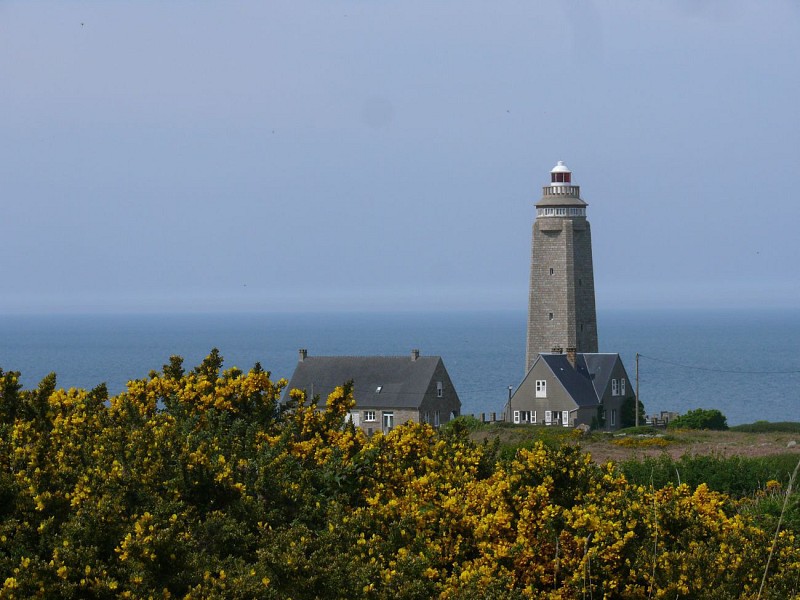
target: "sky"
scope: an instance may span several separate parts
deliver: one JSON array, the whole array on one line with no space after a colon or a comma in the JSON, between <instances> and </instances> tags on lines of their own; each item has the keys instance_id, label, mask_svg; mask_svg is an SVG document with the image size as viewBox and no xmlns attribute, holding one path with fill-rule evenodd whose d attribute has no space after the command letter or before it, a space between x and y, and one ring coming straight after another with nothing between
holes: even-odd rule
<instances>
[{"instance_id":1,"label":"sky","mask_svg":"<svg viewBox=\"0 0 800 600\"><path fill-rule=\"evenodd\" d=\"M800 306L800 4L793 0L536 1L416 0L301 1L0 1L0 313L525 310L534 206L557 160L565 161L589 206L598 309L715 308L769 309Z\"/></svg>"}]
</instances>

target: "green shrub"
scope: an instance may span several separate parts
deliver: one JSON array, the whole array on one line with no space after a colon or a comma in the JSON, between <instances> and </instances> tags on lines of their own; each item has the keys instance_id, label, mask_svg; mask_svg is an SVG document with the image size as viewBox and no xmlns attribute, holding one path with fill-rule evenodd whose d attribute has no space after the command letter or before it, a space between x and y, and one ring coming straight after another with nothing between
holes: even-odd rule
<instances>
[{"instance_id":1,"label":"green shrub","mask_svg":"<svg viewBox=\"0 0 800 600\"><path fill-rule=\"evenodd\" d=\"M755 423L739 425L730 427L731 431L751 433L770 433L775 432L800 433L800 422L779 422L757 421Z\"/></svg>"},{"instance_id":2,"label":"green shrub","mask_svg":"<svg viewBox=\"0 0 800 600\"><path fill-rule=\"evenodd\" d=\"M485 424L472 415L463 415L449 421L441 426L441 429L446 432L449 431L466 431L473 432L485 428Z\"/></svg>"},{"instance_id":3,"label":"green shrub","mask_svg":"<svg viewBox=\"0 0 800 600\"><path fill-rule=\"evenodd\" d=\"M713 490L739 497L750 495L762 490L768 481L775 480L786 486L799 458L794 454L780 454L771 456L750 458L738 456L726 457L703 455L685 455L676 460L667 455L656 457L648 457L642 460L630 460L620 463L620 468L630 482L640 485L652 485L657 488L684 483L694 487L704 483Z\"/></svg>"},{"instance_id":4,"label":"green shrub","mask_svg":"<svg viewBox=\"0 0 800 600\"><path fill-rule=\"evenodd\" d=\"M720 430L727 430L728 428L726 417L717 409L696 409L678 417L669 422L668 427L678 429L697 429Z\"/></svg>"}]
</instances>

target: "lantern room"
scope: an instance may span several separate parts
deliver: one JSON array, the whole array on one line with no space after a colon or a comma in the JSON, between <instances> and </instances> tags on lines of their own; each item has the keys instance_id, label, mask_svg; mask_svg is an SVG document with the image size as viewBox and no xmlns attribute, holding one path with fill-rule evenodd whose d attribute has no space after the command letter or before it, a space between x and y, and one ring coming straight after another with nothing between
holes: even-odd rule
<instances>
[{"instance_id":1,"label":"lantern room","mask_svg":"<svg viewBox=\"0 0 800 600\"><path fill-rule=\"evenodd\" d=\"M555 186L566 185L571 185L571 172L563 161L558 161L557 165L551 170L551 185Z\"/></svg>"}]
</instances>

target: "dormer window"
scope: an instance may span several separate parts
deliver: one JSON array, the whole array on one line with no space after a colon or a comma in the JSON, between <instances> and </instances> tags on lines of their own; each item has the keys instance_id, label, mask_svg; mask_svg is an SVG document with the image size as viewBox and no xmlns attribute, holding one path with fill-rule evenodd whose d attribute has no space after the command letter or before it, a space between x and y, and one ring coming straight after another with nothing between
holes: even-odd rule
<instances>
[{"instance_id":1,"label":"dormer window","mask_svg":"<svg viewBox=\"0 0 800 600\"><path fill-rule=\"evenodd\" d=\"M379 385L376 389L376 393L381 393L382 388L383 387Z\"/></svg>"},{"instance_id":2,"label":"dormer window","mask_svg":"<svg viewBox=\"0 0 800 600\"><path fill-rule=\"evenodd\" d=\"M437 398L442 398L443 396L443 385L441 381L437 381Z\"/></svg>"}]
</instances>

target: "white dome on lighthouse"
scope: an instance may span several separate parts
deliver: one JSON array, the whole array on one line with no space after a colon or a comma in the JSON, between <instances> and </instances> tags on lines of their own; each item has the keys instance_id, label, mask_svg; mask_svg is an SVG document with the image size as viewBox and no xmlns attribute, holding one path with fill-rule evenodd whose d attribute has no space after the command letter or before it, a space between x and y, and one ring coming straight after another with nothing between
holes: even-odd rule
<instances>
[{"instance_id":1,"label":"white dome on lighthouse","mask_svg":"<svg viewBox=\"0 0 800 600\"><path fill-rule=\"evenodd\" d=\"M571 185L571 170L565 165L563 161L558 161L557 165L551 170L551 185L556 186Z\"/></svg>"}]
</instances>

